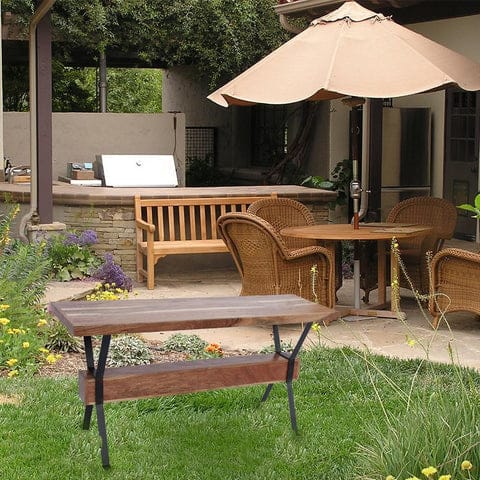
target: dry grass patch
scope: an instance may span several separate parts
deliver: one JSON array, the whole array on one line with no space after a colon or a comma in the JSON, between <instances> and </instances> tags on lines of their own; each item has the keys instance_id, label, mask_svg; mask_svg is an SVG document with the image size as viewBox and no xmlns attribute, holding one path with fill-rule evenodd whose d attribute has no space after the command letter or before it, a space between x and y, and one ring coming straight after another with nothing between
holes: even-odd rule
<instances>
[{"instance_id":1,"label":"dry grass patch","mask_svg":"<svg viewBox=\"0 0 480 480\"><path fill-rule=\"evenodd\" d=\"M0 405L14 405L18 406L22 403L21 401L21 397L17 395L10 395L0 394Z\"/></svg>"}]
</instances>

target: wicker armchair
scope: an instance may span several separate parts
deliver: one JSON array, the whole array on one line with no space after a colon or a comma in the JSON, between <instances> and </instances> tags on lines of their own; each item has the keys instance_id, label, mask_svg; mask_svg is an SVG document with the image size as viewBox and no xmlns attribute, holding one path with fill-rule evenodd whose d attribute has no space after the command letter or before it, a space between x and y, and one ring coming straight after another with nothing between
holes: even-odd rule
<instances>
[{"instance_id":1,"label":"wicker armchair","mask_svg":"<svg viewBox=\"0 0 480 480\"><path fill-rule=\"evenodd\" d=\"M433 231L425 237L416 237L411 239L399 241L399 250L408 274L415 289L424 294L429 293L429 277L426 252L434 254L441 249L445 240L452 238L455 229L457 218L457 211L454 205L448 201L440 198L430 197L414 197L403 201L394 206L385 220L390 223L402 223L419 224L433 227ZM368 303L369 292L377 287L376 282L368 282L368 274L361 285L365 292L365 299ZM361 266L365 265L366 269L370 265L376 263L376 259L368 258L361 259ZM410 289L410 285L404 275L400 275L399 281L401 287Z\"/></svg>"},{"instance_id":2,"label":"wicker armchair","mask_svg":"<svg viewBox=\"0 0 480 480\"><path fill-rule=\"evenodd\" d=\"M310 210L303 204L295 200L287 198L264 198L253 203L248 207L247 212L262 218L271 224L279 235L282 229L288 227L314 225L316 222ZM342 251L340 242L336 242L332 250L335 260L334 264L335 274L335 289L338 290L342 285ZM288 249L292 250L306 247L319 245L318 240L289 237L282 236L284 242Z\"/></svg>"},{"instance_id":3,"label":"wicker armchair","mask_svg":"<svg viewBox=\"0 0 480 480\"><path fill-rule=\"evenodd\" d=\"M269 223L261 218L249 213L229 213L219 217L217 223L219 231L231 253L242 279L242 286L241 295L295 294L312 301L316 301L328 307L334 307L334 289L333 258L330 250L319 246L311 246L293 250L289 250L282 238ZM316 285L312 285L312 276L311 269L316 264L319 273L316 279Z\"/></svg>"},{"instance_id":4,"label":"wicker armchair","mask_svg":"<svg viewBox=\"0 0 480 480\"><path fill-rule=\"evenodd\" d=\"M437 328L442 312L446 313L458 311L466 311L480 315L480 301L478 296L480 289L480 253L475 253L456 248L446 248L437 253L433 258L431 268L432 279L429 306L429 310L433 317L432 323L433 327Z\"/></svg>"}]
</instances>

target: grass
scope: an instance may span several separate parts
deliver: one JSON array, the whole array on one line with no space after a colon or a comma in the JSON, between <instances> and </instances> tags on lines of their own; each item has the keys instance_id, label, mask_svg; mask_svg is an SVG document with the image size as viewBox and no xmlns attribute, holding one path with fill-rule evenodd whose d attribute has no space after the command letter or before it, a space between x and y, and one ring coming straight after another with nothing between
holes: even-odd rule
<instances>
[{"instance_id":1,"label":"grass","mask_svg":"<svg viewBox=\"0 0 480 480\"><path fill-rule=\"evenodd\" d=\"M109 404L105 406L110 453L111 468L105 471L101 466L95 417L90 431L81 430L83 407L78 397L76 378L0 378L0 479L124 479L207 480L280 479L337 480L358 478L359 445L368 445L370 424L382 422L382 405L392 414L403 412L404 403L376 370L368 370L364 359L352 350L320 348L303 354L300 379L294 385L300 434L295 436L290 427L286 389L276 384L267 403L258 404L265 387L259 386ZM428 368L419 367L420 361L400 361L374 356L376 364L407 391L416 371L418 386L415 395L430 391L432 383L443 385L447 396L454 402L458 374L450 366L426 364ZM469 378L477 385L480 377L476 372L468 371ZM376 395L380 395L384 402L379 402Z\"/></svg>"}]
</instances>

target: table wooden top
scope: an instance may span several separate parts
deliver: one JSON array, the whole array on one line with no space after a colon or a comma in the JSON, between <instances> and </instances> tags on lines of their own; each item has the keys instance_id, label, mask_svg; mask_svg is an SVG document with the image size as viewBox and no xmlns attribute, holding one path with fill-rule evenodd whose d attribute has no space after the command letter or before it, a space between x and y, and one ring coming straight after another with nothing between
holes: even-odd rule
<instances>
[{"instance_id":1,"label":"table wooden top","mask_svg":"<svg viewBox=\"0 0 480 480\"><path fill-rule=\"evenodd\" d=\"M281 230L281 234L288 237L307 238L321 240L390 240L395 237L399 239L425 235L431 232L432 228L427 226L407 224L397 224L393 223L389 224L383 223L376 225L372 224L366 225L361 225L359 229L354 229L353 224L340 224L328 223L297 227L288 227Z\"/></svg>"},{"instance_id":2,"label":"table wooden top","mask_svg":"<svg viewBox=\"0 0 480 480\"><path fill-rule=\"evenodd\" d=\"M216 297L160 299L141 299L110 301L63 301L49 303L50 312L64 324L72 335L79 336L107 335L125 333L139 333L164 331L242 326L295 324L311 322L329 322L336 319L341 315L337 311L306 300L295 295L266 295L262 296Z\"/></svg>"}]
</instances>

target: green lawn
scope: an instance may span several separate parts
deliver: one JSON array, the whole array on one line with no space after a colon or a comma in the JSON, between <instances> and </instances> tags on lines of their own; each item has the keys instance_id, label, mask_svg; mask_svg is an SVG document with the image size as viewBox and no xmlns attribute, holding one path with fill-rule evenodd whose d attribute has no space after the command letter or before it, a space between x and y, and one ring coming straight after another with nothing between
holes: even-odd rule
<instances>
[{"instance_id":1,"label":"green lawn","mask_svg":"<svg viewBox=\"0 0 480 480\"><path fill-rule=\"evenodd\" d=\"M375 369L367 368L367 362L353 351L320 349L303 354L300 378L294 385L300 434L294 435L290 427L286 389L280 384L275 386L267 403L258 404L265 387L260 386L111 404L105 406L110 453L111 469L104 470L101 464L95 418L89 431L81 430L83 407L77 395L76 378L56 379L44 378L0 380L0 399L18 399L18 405L0 402L0 478L9 480L24 479L160 479L171 480L220 479L224 480L257 479L327 479L331 480L360 478L359 445L368 446L371 439L370 427L377 422L381 431L385 425L382 407L392 414L404 414L404 404L384 376ZM454 393L458 389L459 373L452 367L425 363L418 371L420 361L396 361L378 357L371 357L379 367L408 392L412 379L416 377L412 403L416 397L421 401L440 385L454 406L457 400ZM462 371L461 375L477 390L479 378L476 372ZM370 472L373 478L384 478L387 472Z\"/></svg>"}]
</instances>

